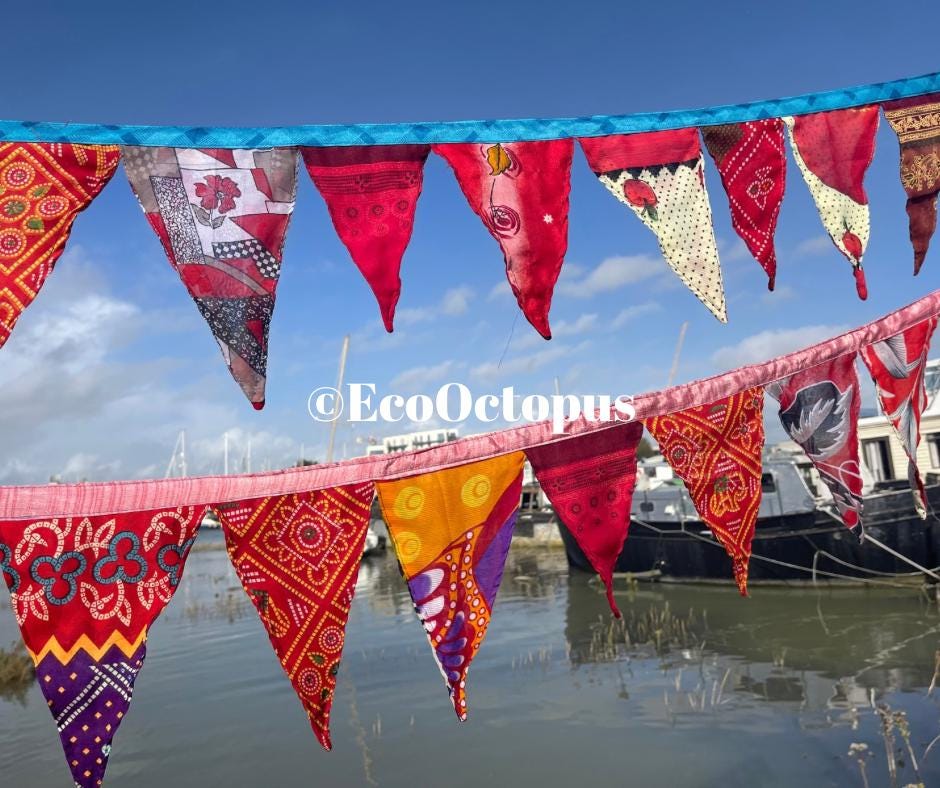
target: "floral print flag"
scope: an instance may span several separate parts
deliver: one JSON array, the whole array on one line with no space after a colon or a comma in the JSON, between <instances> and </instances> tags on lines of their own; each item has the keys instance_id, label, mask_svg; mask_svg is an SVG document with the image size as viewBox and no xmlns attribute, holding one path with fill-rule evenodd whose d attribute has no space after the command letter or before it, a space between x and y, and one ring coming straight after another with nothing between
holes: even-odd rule
<instances>
[{"instance_id":1,"label":"floral print flag","mask_svg":"<svg viewBox=\"0 0 940 788\"><path fill-rule=\"evenodd\" d=\"M245 150L146 147L124 147L124 164L133 190L169 258L211 330L234 377L256 410L264 406L269 327L272 317L285 237L294 207L298 156L296 148Z\"/></svg>"},{"instance_id":2,"label":"floral print flag","mask_svg":"<svg viewBox=\"0 0 940 788\"><path fill-rule=\"evenodd\" d=\"M873 158L878 121L878 105L797 116L784 117L795 159L814 200L825 228L838 249L852 263L858 296L863 300L867 298L867 286L861 261L869 239L870 231L868 199L863 184L865 174Z\"/></svg>"},{"instance_id":3,"label":"floral print flag","mask_svg":"<svg viewBox=\"0 0 940 788\"><path fill-rule=\"evenodd\" d=\"M764 388L779 404L779 417L785 431L793 441L802 447L832 494L836 507L846 526L862 541L863 537L862 512L862 479L860 467L857 425L860 408L859 383L855 366L856 354L850 353L826 363L814 366L768 385Z\"/></svg>"},{"instance_id":4,"label":"floral print flag","mask_svg":"<svg viewBox=\"0 0 940 788\"><path fill-rule=\"evenodd\" d=\"M309 147L301 149L307 170L327 204L334 227L377 299L386 330L392 332L395 309L401 292L400 268L403 256L411 237L417 201L422 189L424 164L431 148L427 145L385 145L378 146Z\"/></svg>"},{"instance_id":5,"label":"floral print flag","mask_svg":"<svg viewBox=\"0 0 940 788\"><path fill-rule=\"evenodd\" d=\"M705 144L718 170L729 201L733 228L768 275L768 290L774 290L777 263L774 242L774 237L785 188L786 162L783 125L780 119L764 119L750 122L703 127L702 134Z\"/></svg>"},{"instance_id":6,"label":"floral print flag","mask_svg":"<svg viewBox=\"0 0 940 788\"><path fill-rule=\"evenodd\" d=\"M499 588L520 501L524 458L522 451L457 467L391 482L378 482L376 487L385 520L417 613L443 676L457 716L462 721L467 718L466 681L469 666L483 642Z\"/></svg>"},{"instance_id":7,"label":"floral print flag","mask_svg":"<svg viewBox=\"0 0 940 788\"><path fill-rule=\"evenodd\" d=\"M36 679L53 716L75 786L79 788L96 788L102 784L115 734L128 711L136 680L145 660L147 632L173 596L182 578L185 562L201 521L203 510L190 507L92 517L68 517L0 522L0 571L10 591L14 614L36 670Z\"/></svg>"},{"instance_id":8,"label":"floral print flag","mask_svg":"<svg viewBox=\"0 0 940 788\"><path fill-rule=\"evenodd\" d=\"M13 143L0 143L0 348L5 344L21 314L33 301L64 250L75 218L86 208L110 180L118 164L120 149L116 146L97 146L62 143Z\"/></svg>"},{"instance_id":9,"label":"floral print flag","mask_svg":"<svg viewBox=\"0 0 940 788\"><path fill-rule=\"evenodd\" d=\"M283 667L304 708L316 738L326 750L332 749L329 722L338 669L344 644L346 625L360 565L374 492L373 484L367 483L214 506L225 534L229 555L242 585L255 607Z\"/></svg>"},{"instance_id":10,"label":"floral print flag","mask_svg":"<svg viewBox=\"0 0 940 788\"><path fill-rule=\"evenodd\" d=\"M636 449L644 430L639 422L633 422L528 449L526 455L541 486L559 517L604 582L610 607L616 618L620 616L612 591L612 575L628 534L632 496L636 478Z\"/></svg>"},{"instance_id":11,"label":"floral print flag","mask_svg":"<svg viewBox=\"0 0 940 788\"><path fill-rule=\"evenodd\" d=\"M569 139L496 144L438 144L431 147L450 165L469 204L499 244L504 254L507 279L525 317L546 340L552 338L548 318L554 287L560 273L567 247L570 172L573 155L573 142Z\"/></svg>"},{"instance_id":12,"label":"floral print flag","mask_svg":"<svg viewBox=\"0 0 940 788\"><path fill-rule=\"evenodd\" d=\"M748 568L752 541L761 500L762 453L764 442L763 413L763 390L755 387L712 403L646 420L645 425L658 444L660 451L677 475L685 484L699 514L731 558L733 573L742 597L747 595Z\"/></svg>"},{"instance_id":13,"label":"floral print flag","mask_svg":"<svg viewBox=\"0 0 940 788\"><path fill-rule=\"evenodd\" d=\"M588 163L603 185L619 200L631 208L641 221L655 233L666 261L689 288L721 322L728 322L717 248L712 223L712 215L704 179L704 166L697 130L690 129L579 139Z\"/></svg>"},{"instance_id":14,"label":"floral print flag","mask_svg":"<svg viewBox=\"0 0 940 788\"><path fill-rule=\"evenodd\" d=\"M883 103L886 118L898 136L901 156L900 169L901 182L908 197L906 207L909 219L909 231L914 253L914 274L919 273L937 224L937 206L940 193L940 92L926 95Z\"/></svg>"},{"instance_id":15,"label":"floral print flag","mask_svg":"<svg viewBox=\"0 0 940 788\"><path fill-rule=\"evenodd\" d=\"M882 410L892 425L908 457L908 474L916 509L921 518L926 519L926 492L917 464L917 448L920 442L920 418L928 403L924 377L931 339L937 324L936 315L912 326L902 333L861 348L861 356L872 376Z\"/></svg>"}]
</instances>

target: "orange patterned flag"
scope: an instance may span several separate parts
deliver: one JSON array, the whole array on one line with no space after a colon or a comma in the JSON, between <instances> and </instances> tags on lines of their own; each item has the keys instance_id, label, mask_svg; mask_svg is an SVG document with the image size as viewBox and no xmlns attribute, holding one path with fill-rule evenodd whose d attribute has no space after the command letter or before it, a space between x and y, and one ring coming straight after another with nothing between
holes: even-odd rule
<instances>
[{"instance_id":1,"label":"orange patterned flag","mask_svg":"<svg viewBox=\"0 0 940 788\"><path fill-rule=\"evenodd\" d=\"M732 560L735 579L742 595L747 595L747 577L751 546L761 499L761 455L764 442L763 416L763 389L755 387L716 402L647 420L644 424L659 444L660 451L685 484L702 519L725 548Z\"/></svg>"},{"instance_id":2,"label":"orange patterned flag","mask_svg":"<svg viewBox=\"0 0 940 788\"><path fill-rule=\"evenodd\" d=\"M419 617L439 665L459 720L467 718L465 684L469 665L483 641L499 587L521 496L524 453L516 453L393 482L378 482L376 486L384 517Z\"/></svg>"},{"instance_id":3,"label":"orange patterned flag","mask_svg":"<svg viewBox=\"0 0 940 788\"><path fill-rule=\"evenodd\" d=\"M226 538L229 554L240 580L258 612L279 659L303 705L317 739L325 749L331 750L329 719L349 610L359 569L374 491L372 483L224 504L216 506Z\"/></svg>"},{"instance_id":4,"label":"orange patterned flag","mask_svg":"<svg viewBox=\"0 0 940 788\"><path fill-rule=\"evenodd\" d=\"M0 143L0 348L4 345L21 314L33 301L64 249L76 216L89 205L109 181L116 169L120 155L118 146L97 146L55 143Z\"/></svg>"}]
</instances>

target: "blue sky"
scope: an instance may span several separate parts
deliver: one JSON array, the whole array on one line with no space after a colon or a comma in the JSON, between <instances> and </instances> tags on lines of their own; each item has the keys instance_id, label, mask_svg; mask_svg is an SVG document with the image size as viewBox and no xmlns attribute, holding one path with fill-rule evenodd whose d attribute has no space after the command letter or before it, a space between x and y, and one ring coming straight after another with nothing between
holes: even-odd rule
<instances>
[{"instance_id":1,"label":"blue sky","mask_svg":"<svg viewBox=\"0 0 940 788\"><path fill-rule=\"evenodd\" d=\"M143 217L122 170L76 225L68 252L0 355L1 483L42 482L55 473L68 480L161 476L179 430L188 430L190 473L220 471L223 432L230 432L233 462L252 443L253 467L289 465L301 451L322 459L328 431L305 414L307 393L334 380L342 335L353 336L346 380L376 383L380 393L432 393L445 381L465 382L479 395L513 384L519 393L551 393L555 375L564 393L637 393L665 386L680 324L690 322L677 378L681 382L777 355L877 317L930 291L940 282L940 248L934 249L914 280L895 136L882 121L874 163L866 180L872 213L872 237L865 260L871 298L858 301L849 265L829 242L792 158L778 233L778 290L768 294L763 272L736 240L717 174L707 160L707 179L722 257L730 324L719 325L666 267L652 234L596 181L578 152L572 175L569 252L551 313L555 340L539 340L506 293L500 250L468 207L445 163L431 156L410 249L405 256L396 334L385 337L373 298L332 229L325 206L304 172L287 244L270 341L267 407L254 413L229 375L213 340ZM784 96L937 71L940 6L925 3L905 14L882 3L697 4L504 2L499 4L357 3L184 4L173 0L155 5L96 3L94 10L63 3L58 10L22 4L4 11L5 80L0 115L13 119L170 124L245 125L549 116L673 109ZM339 453L362 453L355 439L403 431L402 426L339 428ZM513 332L502 368L494 370Z\"/></svg>"}]
</instances>

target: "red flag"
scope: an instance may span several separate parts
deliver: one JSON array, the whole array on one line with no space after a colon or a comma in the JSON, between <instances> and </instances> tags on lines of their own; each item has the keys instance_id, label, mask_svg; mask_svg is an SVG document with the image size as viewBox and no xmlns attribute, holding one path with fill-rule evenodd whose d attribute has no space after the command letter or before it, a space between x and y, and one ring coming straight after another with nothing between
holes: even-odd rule
<instances>
[{"instance_id":1,"label":"red flag","mask_svg":"<svg viewBox=\"0 0 940 788\"><path fill-rule=\"evenodd\" d=\"M774 290L776 267L774 237L780 208L784 197L786 165L783 124L779 118L706 127L701 130L704 142L717 167L729 201L733 228L768 275L768 289Z\"/></svg>"},{"instance_id":2,"label":"red flag","mask_svg":"<svg viewBox=\"0 0 940 788\"><path fill-rule=\"evenodd\" d=\"M187 508L134 512L107 516L46 518L42 520L0 522L0 571L10 591L13 610L27 648L36 666L36 677L57 727L74 782L80 788L96 788L102 784L115 733L129 710L135 682L145 660L147 632L175 593L202 517L202 509Z\"/></svg>"},{"instance_id":3,"label":"red flag","mask_svg":"<svg viewBox=\"0 0 940 788\"><path fill-rule=\"evenodd\" d=\"M926 519L926 493L917 464L916 455L920 439L920 427L921 415L928 405L924 376L931 338L938 322L935 316L910 327L902 333L862 348L861 355L874 380L882 410L894 428L908 457L908 476L914 496L915 507L922 518Z\"/></svg>"},{"instance_id":4,"label":"red flag","mask_svg":"<svg viewBox=\"0 0 940 788\"><path fill-rule=\"evenodd\" d=\"M451 167L470 206L482 220L503 251L509 284L526 318L545 339L551 338L548 316L555 284L560 273L567 247L568 211L573 142L569 139L495 144L439 144L432 146L435 153L443 157Z\"/></svg>"},{"instance_id":5,"label":"red flag","mask_svg":"<svg viewBox=\"0 0 940 788\"><path fill-rule=\"evenodd\" d=\"M75 219L101 191L115 172L120 155L118 146L98 146L58 143L1 143L0 148L0 348L4 345L21 314L33 301L64 250Z\"/></svg>"},{"instance_id":6,"label":"red flag","mask_svg":"<svg viewBox=\"0 0 940 788\"><path fill-rule=\"evenodd\" d=\"M660 451L686 486L700 516L731 557L734 575L741 594L746 596L749 558L762 493L761 482L762 469L761 456L764 443L763 415L763 389L755 387L710 404L646 420L646 427L659 444Z\"/></svg>"},{"instance_id":7,"label":"red flag","mask_svg":"<svg viewBox=\"0 0 940 788\"><path fill-rule=\"evenodd\" d=\"M636 478L636 449L643 432L640 422L633 422L526 450L526 455L540 484L558 515L605 583L608 601L615 616L621 617L613 596L612 575L615 564L623 549L629 528L632 496Z\"/></svg>"},{"instance_id":8,"label":"red flag","mask_svg":"<svg viewBox=\"0 0 940 788\"><path fill-rule=\"evenodd\" d=\"M909 230L914 253L914 274L918 273L922 265L937 224L937 205L940 194L940 92L927 95L903 99L884 103L885 116L898 135L901 155L900 170L902 184L908 197L906 207L909 218Z\"/></svg>"},{"instance_id":9,"label":"red flag","mask_svg":"<svg viewBox=\"0 0 940 788\"><path fill-rule=\"evenodd\" d=\"M861 541L863 537L862 512L862 478L860 469L857 425L860 408L859 385L855 367L856 357L853 353L810 368L767 385L766 391L779 402L779 414L782 425L792 440L802 447L819 472L823 481L830 490L844 523Z\"/></svg>"},{"instance_id":10,"label":"red flag","mask_svg":"<svg viewBox=\"0 0 940 788\"><path fill-rule=\"evenodd\" d=\"M160 239L168 257L213 333L233 376L256 410L264 406L269 333L287 228L295 205L297 154L296 148L254 150L124 147L124 164L132 187L147 218Z\"/></svg>"},{"instance_id":11,"label":"red flag","mask_svg":"<svg viewBox=\"0 0 940 788\"><path fill-rule=\"evenodd\" d=\"M863 184L864 176L873 158L878 121L878 105L782 118L787 126L795 158L820 214L824 227L839 250L852 263L858 295L862 299L867 299L867 288L861 262L870 234L869 207Z\"/></svg>"},{"instance_id":12,"label":"red flag","mask_svg":"<svg viewBox=\"0 0 940 788\"><path fill-rule=\"evenodd\" d=\"M325 749L331 750L329 719L347 621L364 546L374 488L370 483L214 506L223 527L229 554L243 587L254 604L276 652L308 716L314 734Z\"/></svg>"},{"instance_id":13,"label":"red flag","mask_svg":"<svg viewBox=\"0 0 940 788\"><path fill-rule=\"evenodd\" d=\"M310 147L301 149L309 174L326 202L336 231L372 290L378 302L386 330L392 332L394 314L401 290L400 268L403 255L411 238L416 204L422 189L424 164L431 147L427 145L383 145L379 146Z\"/></svg>"}]
</instances>

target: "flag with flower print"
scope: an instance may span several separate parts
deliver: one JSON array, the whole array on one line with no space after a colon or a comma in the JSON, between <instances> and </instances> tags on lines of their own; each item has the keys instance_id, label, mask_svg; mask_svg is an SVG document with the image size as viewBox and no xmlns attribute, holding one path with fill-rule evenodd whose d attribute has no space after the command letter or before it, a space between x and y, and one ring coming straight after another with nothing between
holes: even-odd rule
<instances>
[{"instance_id":1,"label":"flag with flower print","mask_svg":"<svg viewBox=\"0 0 940 788\"><path fill-rule=\"evenodd\" d=\"M295 148L257 150L201 149L153 147L124 147L124 165L132 187L147 218L159 238L168 257L213 333L234 378L256 410L264 406L269 332L280 271L284 241L295 202L298 154Z\"/></svg>"},{"instance_id":2,"label":"flag with flower print","mask_svg":"<svg viewBox=\"0 0 940 788\"><path fill-rule=\"evenodd\" d=\"M525 317L546 340L552 338L548 318L555 284L559 276L567 248L570 172L573 155L573 142L569 139L485 144L468 143L432 145L432 150L450 165L470 206L481 219L503 251L507 279Z\"/></svg>"},{"instance_id":3,"label":"flag with flower print","mask_svg":"<svg viewBox=\"0 0 940 788\"><path fill-rule=\"evenodd\" d=\"M481 646L491 619L521 498L524 453L518 452L395 481L377 482L376 487L384 518L413 601L458 717L463 722L467 717L466 682L469 666Z\"/></svg>"},{"instance_id":4,"label":"flag with flower print","mask_svg":"<svg viewBox=\"0 0 940 788\"><path fill-rule=\"evenodd\" d=\"M36 679L53 716L74 784L80 788L96 788L102 784L116 732L128 712L136 680L145 660L148 630L168 604L182 580L185 563L202 519L204 507L183 507L100 516L69 516L0 522L0 571L10 592L13 611L27 649L35 665Z\"/></svg>"},{"instance_id":5,"label":"flag with flower print","mask_svg":"<svg viewBox=\"0 0 940 788\"><path fill-rule=\"evenodd\" d=\"M768 289L774 290L777 264L774 239L777 222L785 191L786 162L783 123L778 119L766 119L749 122L702 127L703 140L718 170L729 201L733 228L768 275Z\"/></svg>"},{"instance_id":6,"label":"flag with flower print","mask_svg":"<svg viewBox=\"0 0 940 788\"><path fill-rule=\"evenodd\" d=\"M33 301L64 250L77 215L87 207L110 180L116 170L120 155L118 146L99 146L63 143L12 143L0 143L0 348L5 344L21 314Z\"/></svg>"},{"instance_id":7,"label":"flag with flower print","mask_svg":"<svg viewBox=\"0 0 940 788\"><path fill-rule=\"evenodd\" d=\"M940 195L940 92L921 96L890 101L883 104L886 118L898 136L900 148L900 174L902 185L907 195L906 209L909 219L909 233L914 252L914 274L919 273L937 225L937 208Z\"/></svg>"},{"instance_id":8,"label":"flag with flower print","mask_svg":"<svg viewBox=\"0 0 940 788\"><path fill-rule=\"evenodd\" d=\"M692 128L667 131L579 139L589 165L600 181L618 200L630 207L641 221L655 233L666 261L685 284L721 322L728 322L717 248L712 223L712 215L704 178L704 165L697 130Z\"/></svg>"},{"instance_id":9,"label":"flag with flower print","mask_svg":"<svg viewBox=\"0 0 940 788\"><path fill-rule=\"evenodd\" d=\"M783 118L788 130L793 154L818 210L824 226L837 248L852 263L858 296L863 300L867 298L867 286L861 261L869 240L870 228L868 199L863 184L865 174L873 159L879 118L877 105Z\"/></svg>"}]
</instances>

